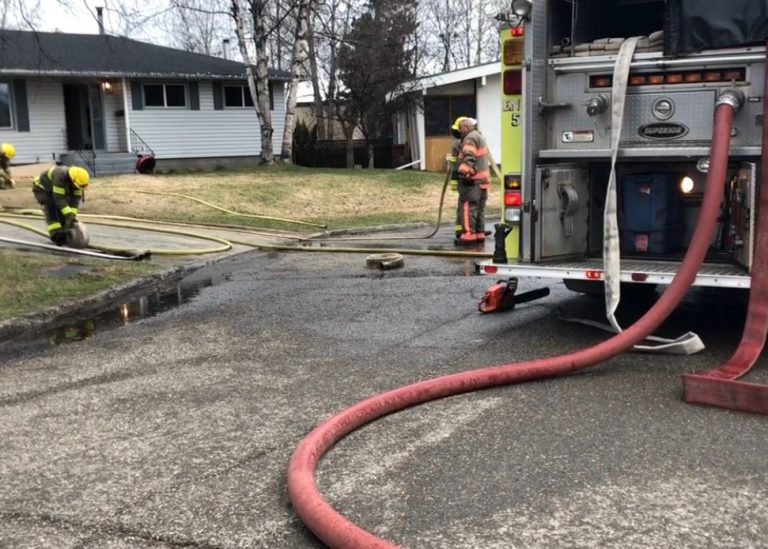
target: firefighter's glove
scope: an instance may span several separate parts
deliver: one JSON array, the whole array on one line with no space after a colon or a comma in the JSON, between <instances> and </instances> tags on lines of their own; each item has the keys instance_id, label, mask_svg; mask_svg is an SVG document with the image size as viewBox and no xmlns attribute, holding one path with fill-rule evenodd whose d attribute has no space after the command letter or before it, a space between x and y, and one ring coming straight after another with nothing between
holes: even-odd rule
<instances>
[{"instance_id":1,"label":"firefighter's glove","mask_svg":"<svg viewBox=\"0 0 768 549\"><path fill-rule=\"evenodd\" d=\"M66 244L67 236L67 231L63 230L58 230L51 233L50 236L51 240L58 246L62 246Z\"/></svg>"}]
</instances>

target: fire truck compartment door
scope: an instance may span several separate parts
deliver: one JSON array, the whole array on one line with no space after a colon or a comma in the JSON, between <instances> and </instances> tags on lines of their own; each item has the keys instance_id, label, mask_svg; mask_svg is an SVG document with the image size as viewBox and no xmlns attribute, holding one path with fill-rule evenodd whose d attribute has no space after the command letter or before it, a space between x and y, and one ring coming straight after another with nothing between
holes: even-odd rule
<instances>
[{"instance_id":1,"label":"fire truck compartment door","mask_svg":"<svg viewBox=\"0 0 768 549\"><path fill-rule=\"evenodd\" d=\"M577 258L586 255L588 247L589 211L589 189L590 175L587 166L574 164L538 166L536 170L536 194L539 198L538 203L538 217L534 228L536 241L535 254L537 260Z\"/></svg>"}]
</instances>

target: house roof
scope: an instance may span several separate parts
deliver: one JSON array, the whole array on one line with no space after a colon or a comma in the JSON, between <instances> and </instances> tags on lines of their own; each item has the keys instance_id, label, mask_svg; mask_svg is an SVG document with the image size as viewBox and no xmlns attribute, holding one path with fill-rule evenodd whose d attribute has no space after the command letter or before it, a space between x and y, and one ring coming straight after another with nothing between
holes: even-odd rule
<instances>
[{"instance_id":1,"label":"house roof","mask_svg":"<svg viewBox=\"0 0 768 549\"><path fill-rule=\"evenodd\" d=\"M500 65L499 61L492 62L447 72L422 77L417 80L417 88L425 89L471 80L500 73Z\"/></svg>"},{"instance_id":2,"label":"house roof","mask_svg":"<svg viewBox=\"0 0 768 549\"><path fill-rule=\"evenodd\" d=\"M19 74L114 77L170 77L192 79L245 79L245 67L243 63L142 42L122 37L103 34L77 34L8 30L0 30L0 74ZM269 79L290 80L289 72L269 69Z\"/></svg>"}]
</instances>

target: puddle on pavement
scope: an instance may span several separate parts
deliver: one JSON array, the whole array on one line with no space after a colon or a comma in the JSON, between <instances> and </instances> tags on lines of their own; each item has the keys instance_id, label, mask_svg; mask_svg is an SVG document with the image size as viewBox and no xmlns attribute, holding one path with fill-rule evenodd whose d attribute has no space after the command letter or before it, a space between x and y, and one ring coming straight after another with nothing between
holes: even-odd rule
<instances>
[{"instance_id":1,"label":"puddle on pavement","mask_svg":"<svg viewBox=\"0 0 768 549\"><path fill-rule=\"evenodd\" d=\"M220 284L230 279L229 273L219 271L214 265L201 269L183 278L176 284L157 289L150 293L129 296L125 300L110 308L87 318L80 318L65 322L55 328L47 330L44 334L32 333L19 336L4 344L34 346L60 345L83 340L102 332L128 325L137 321L157 315L190 301L205 288Z\"/></svg>"}]
</instances>

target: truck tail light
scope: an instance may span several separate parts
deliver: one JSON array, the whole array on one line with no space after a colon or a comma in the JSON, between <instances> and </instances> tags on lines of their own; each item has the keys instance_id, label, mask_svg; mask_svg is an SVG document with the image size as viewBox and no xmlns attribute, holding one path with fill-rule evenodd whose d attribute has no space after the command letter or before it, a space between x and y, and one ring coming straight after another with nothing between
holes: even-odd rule
<instances>
[{"instance_id":1,"label":"truck tail light","mask_svg":"<svg viewBox=\"0 0 768 549\"><path fill-rule=\"evenodd\" d=\"M503 64L509 66L519 66L523 64L524 54L524 41L520 40L508 40L504 42L503 49Z\"/></svg>"},{"instance_id":2,"label":"truck tail light","mask_svg":"<svg viewBox=\"0 0 768 549\"><path fill-rule=\"evenodd\" d=\"M504 205L507 207L521 207L522 203L521 191L506 191L504 195Z\"/></svg>"},{"instance_id":3,"label":"truck tail light","mask_svg":"<svg viewBox=\"0 0 768 549\"><path fill-rule=\"evenodd\" d=\"M517 69L504 71L503 89L504 95L518 95L522 93L522 75L521 71Z\"/></svg>"},{"instance_id":4,"label":"truck tail light","mask_svg":"<svg viewBox=\"0 0 768 549\"><path fill-rule=\"evenodd\" d=\"M505 174L504 179L504 190L519 190L521 187L521 174Z\"/></svg>"}]
</instances>

